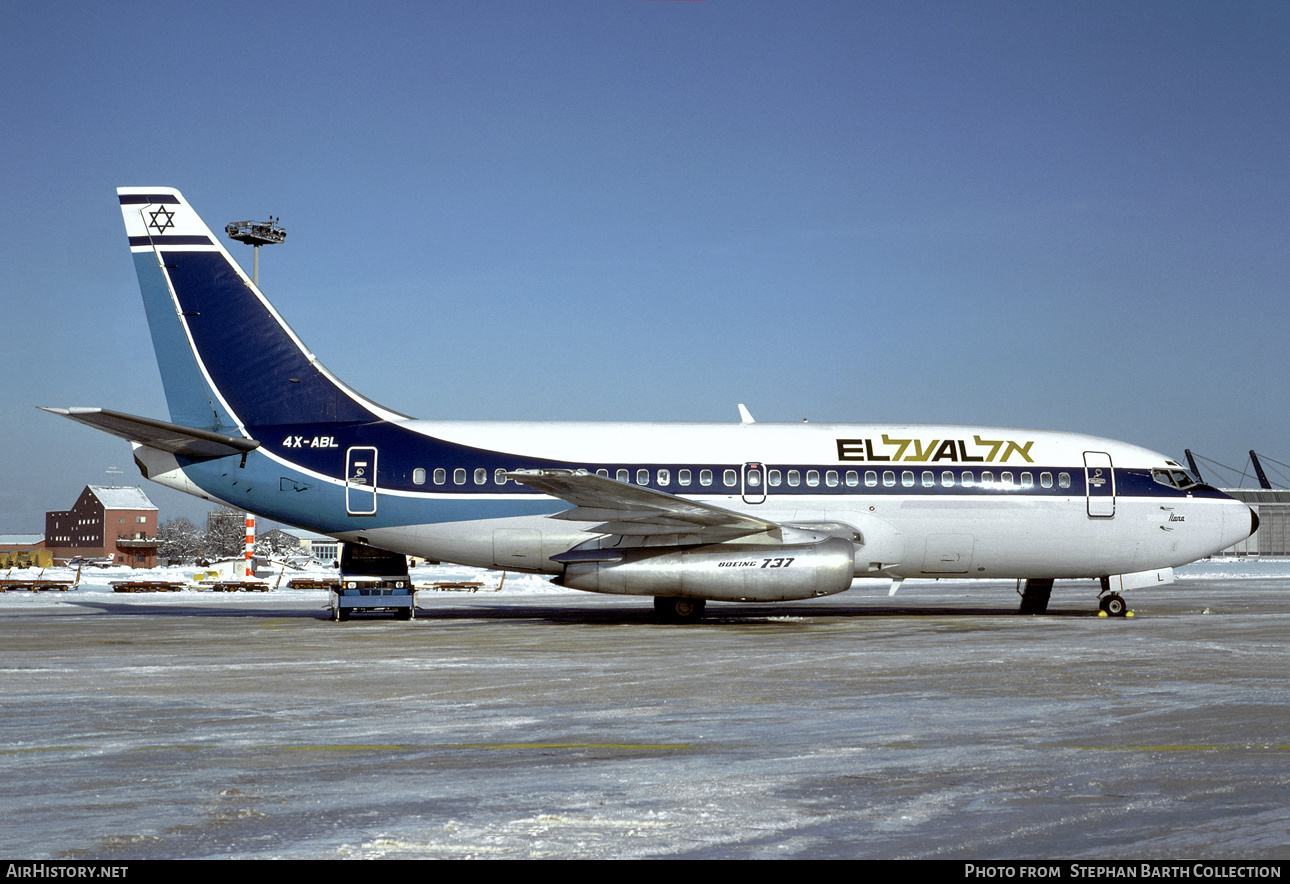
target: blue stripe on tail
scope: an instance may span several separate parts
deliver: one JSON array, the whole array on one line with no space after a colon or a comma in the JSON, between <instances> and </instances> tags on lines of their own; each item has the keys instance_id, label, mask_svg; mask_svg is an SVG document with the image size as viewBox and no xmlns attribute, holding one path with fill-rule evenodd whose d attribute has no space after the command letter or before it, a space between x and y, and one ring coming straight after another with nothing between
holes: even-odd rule
<instances>
[{"instance_id":1,"label":"blue stripe on tail","mask_svg":"<svg viewBox=\"0 0 1290 884\"><path fill-rule=\"evenodd\" d=\"M226 432L235 428L235 422L220 405L202 374L179 317L155 252L136 252L133 257L172 423Z\"/></svg>"},{"instance_id":2,"label":"blue stripe on tail","mask_svg":"<svg viewBox=\"0 0 1290 884\"><path fill-rule=\"evenodd\" d=\"M208 375L233 413L245 425L254 426L324 422L359 422L380 419L320 370L309 358L259 296L246 284L221 251L164 251L167 272L192 339Z\"/></svg>"}]
</instances>

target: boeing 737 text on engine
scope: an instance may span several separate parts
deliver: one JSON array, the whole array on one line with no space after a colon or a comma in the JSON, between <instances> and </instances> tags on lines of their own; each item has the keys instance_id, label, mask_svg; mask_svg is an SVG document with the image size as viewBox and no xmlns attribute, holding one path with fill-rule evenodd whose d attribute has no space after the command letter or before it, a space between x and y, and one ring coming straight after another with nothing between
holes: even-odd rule
<instances>
[{"instance_id":1,"label":"boeing 737 text on engine","mask_svg":"<svg viewBox=\"0 0 1290 884\"><path fill-rule=\"evenodd\" d=\"M1175 461L1140 447L1079 434L976 427L756 423L742 406L742 421L725 425L417 421L374 403L338 380L314 357L176 189L135 187L117 190L170 412L168 422L99 408L47 409L130 440L142 475L163 485L344 540L456 564L553 575L556 584L596 592L653 596L660 615L670 620L700 617L706 600L792 600L842 593L856 577L960 577L1025 580L1022 610L1044 611L1055 578L1101 578L1103 610L1122 613L1121 589L1171 580L1172 568L1225 549L1255 531L1258 519L1246 505L1194 479Z\"/></svg>"}]
</instances>

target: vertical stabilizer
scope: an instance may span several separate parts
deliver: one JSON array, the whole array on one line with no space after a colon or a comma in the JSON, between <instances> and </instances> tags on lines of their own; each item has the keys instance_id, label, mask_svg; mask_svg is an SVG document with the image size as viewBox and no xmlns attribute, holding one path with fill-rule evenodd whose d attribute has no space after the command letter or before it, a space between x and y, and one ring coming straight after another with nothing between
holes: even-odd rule
<instances>
[{"instance_id":1,"label":"vertical stabilizer","mask_svg":"<svg viewBox=\"0 0 1290 884\"><path fill-rule=\"evenodd\" d=\"M357 394L323 367L272 307L176 189L134 187L117 190L173 423L194 427L221 428L403 418Z\"/></svg>"}]
</instances>

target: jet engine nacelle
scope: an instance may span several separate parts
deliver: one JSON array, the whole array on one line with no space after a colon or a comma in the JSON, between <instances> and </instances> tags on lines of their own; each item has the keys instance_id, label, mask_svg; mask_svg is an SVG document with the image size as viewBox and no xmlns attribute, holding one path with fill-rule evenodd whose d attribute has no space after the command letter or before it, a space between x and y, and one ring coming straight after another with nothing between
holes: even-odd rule
<instances>
[{"instance_id":1,"label":"jet engine nacelle","mask_svg":"<svg viewBox=\"0 0 1290 884\"><path fill-rule=\"evenodd\" d=\"M854 568L854 543L835 536L816 543L795 545L719 544L685 548L673 547L591 551L596 560L566 562L564 575L555 582L571 588L606 593L698 598L731 601L765 601L798 600L842 592L851 586Z\"/></svg>"}]
</instances>

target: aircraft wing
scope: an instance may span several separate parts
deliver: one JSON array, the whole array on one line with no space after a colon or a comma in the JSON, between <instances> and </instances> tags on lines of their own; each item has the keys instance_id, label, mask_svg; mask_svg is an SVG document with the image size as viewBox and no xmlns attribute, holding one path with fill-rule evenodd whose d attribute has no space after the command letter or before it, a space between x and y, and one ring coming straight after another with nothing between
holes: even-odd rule
<instances>
[{"instance_id":1,"label":"aircraft wing","mask_svg":"<svg viewBox=\"0 0 1290 884\"><path fill-rule=\"evenodd\" d=\"M47 407L39 407L48 412L61 415L132 442L193 459L200 460L243 454L259 447L260 443L254 440L175 424L106 409L77 407L66 409Z\"/></svg>"},{"instance_id":2,"label":"aircraft wing","mask_svg":"<svg viewBox=\"0 0 1290 884\"><path fill-rule=\"evenodd\" d=\"M777 523L645 487L633 485L582 471L556 470L520 470L506 473L507 478L574 505L573 509L554 514L552 518L574 521L601 522L591 531L629 536L665 534L701 534L713 541L757 533L777 531L781 526Z\"/></svg>"}]
</instances>

